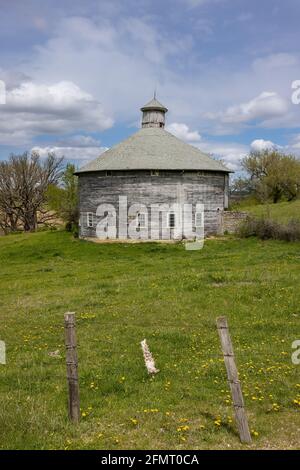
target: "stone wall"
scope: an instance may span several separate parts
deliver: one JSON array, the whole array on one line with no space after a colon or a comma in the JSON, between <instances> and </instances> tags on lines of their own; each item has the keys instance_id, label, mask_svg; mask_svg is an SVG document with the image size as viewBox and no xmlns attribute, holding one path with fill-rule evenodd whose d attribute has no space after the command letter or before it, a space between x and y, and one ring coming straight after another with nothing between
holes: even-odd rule
<instances>
[{"instance_id":1,"label":"stone wall","mask_svg":"<svg viewBox=\"0 0 300 470\"><path fill-rule=\"evenodd\" d=\"M240 224L247 218L248 214L247 212L229 211L224 211L223 216L223 233L234 233Z\"/></svg>"}]
</instances>

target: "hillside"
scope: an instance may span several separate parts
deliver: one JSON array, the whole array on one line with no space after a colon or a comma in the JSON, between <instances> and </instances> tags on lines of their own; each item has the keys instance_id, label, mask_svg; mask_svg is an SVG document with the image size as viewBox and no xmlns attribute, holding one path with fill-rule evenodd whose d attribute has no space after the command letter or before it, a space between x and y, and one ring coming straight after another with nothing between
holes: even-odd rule
<instances>
[{"instance_id":1,"label":"hillside","mask_svg":"<svg viewBox=\"0 0 300 470\"><path fill-rule=\"evenodd\" d=\"M149 449L242 448L236 431L225 372L215 325L215 317L226 314L228 318L240 373L253 440L252 448L299 448L300 401L299 367L291 363L291 343L299 337L300 273L299 243L261 242L254 239L238 240L227 238L207 241L202 251L188 252L181 245L143 244L95 244L74 240L65 232L45 232L35 234L0 237L1 282L0 287L0 338L7 344L7 366L0 365L0 448L22 448ZM82 420L78 426L71 426L67 420L63 316L65 311L76 311ZM139 344L143 337L147 339L160 371L152 380L147 376ZM57 350L59 357L50 357L49 353Z\"/></svg>"},{"instance_id":2,"label":"hillside","mask_svg":"<svg viewBox=\"0 0 300 470\"><path fill-rule=\"evenodd\" d=\"M240 205L238 209L244 211L248 212L258 217L267 216L279 222L286 223L292 219L296 219L300 220L300 200L289 202L282 202L274 204L269 204L247 205Z\"/></svg>"}]
</instances>

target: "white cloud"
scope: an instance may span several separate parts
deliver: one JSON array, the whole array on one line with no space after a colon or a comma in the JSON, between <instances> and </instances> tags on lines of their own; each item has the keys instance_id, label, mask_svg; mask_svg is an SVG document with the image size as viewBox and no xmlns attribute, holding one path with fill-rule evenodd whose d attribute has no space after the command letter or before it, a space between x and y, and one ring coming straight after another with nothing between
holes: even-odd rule
<instances>
[{"instance_id":1,"label":"white cloud","mask_svg":"<svg viewBox=\"0 0 300 470\"><path fill-rule=\"evenodd\" d=\"M11 90L18 87L23 83L27 82L32 81L31 77L17 70L11 70L13 69L8 70L1 68L0 69L0 80L2 80L5 82L6 90Z\"/></svg>"},{"instance_id":2,"label":"white cloud","mask_svg":"<svg viewBox=\"0 0 300 470\"><path fill-rule=\"evenodd\" d=\"M288 152L289 152L297 156L298 157L300 157L300 134L297 134L293 136L287 147Z\"/></svg>"},{"instance_id":3,"label":"white cloud","mask_svg":"<svg viewBox=\"0 0 300 470\"><path fill-rule=\"evenodd\" d=\"M253 151L258 152L267 150L271 150L279 147L274 143L272 141L261 139L257 139L251 142L250 149Z\"/></svg>"},{"instance_id":4,"label":"white cloud","mask_svg":"<svg viewBox=\"0 0 300 470\"><path fill-rule=\"evenodd\" d=\"M287 154L291 154L297 156L295 157L300 157L300 134L296 134L290 138L286 145L280 145L268 140L261 139L257 139L252 142L249 148L254 151L259 151L270 150L275 149Z\"/></svg>"},{"instance_id":5,"label":"white cloud","mask_svg":"<svg viewBox=\"0 0 300 470\"><path fill-rule=\"evenodd\" d=\"M197 142L201 140L201 137L198 131L191 131L187 125L183 123L178 123L174 122L174 123L169 124L166 128L167 131L173 134L180 139L185 141L188 142Z\"/></svg>"},{"instance_id":6,"label":"white cloud","mask_svg":"<svg viewBox=\"0 0 300 470\"><path fill-rule=\"evenodd\" d=\"M291 77L296 77L297 66L277 67L275 73L271 73L268 64L281 61L287 64L295 64L295 58L290 54L276 58L269 56L255 58L253 63L253 56L257 51L247 51L248 59L240 62L233 60L232 56L214 55L208 59L198 54L211 32L211 18L204 15L193 19L193 33L164 29L154 16L136 16L126 13L114 15L113 21L110 16L96 15L90 18L82 16L59 18L48 39L41 45L34 49L34 54L20 65L27 74L33 74L39 83L75 80L77 85L91 93L96 100L100 101L119 123L130 123L137 119L139 107L150 98L156 86L159 99L170 109L169 116L170 122L194 121L202 132L214 134L236 134L252 119L253 126L275 126L284 127L287 120L289 125L298 124L297 116L281 112L277 119L268 108L276 101L281 110L286 109L286 100L290 106L290 85ZM260 97L262 90L273 90L277 97L265 97L266 112L259 111L256 119L255 109L259 106L258 102L251 104L252 97ZM199 32L198 28L206 30L205 34ZM247 104L254 107L247 111ZM187 4L189 0L179 0ZM231 103L238 103L233 108Z\"/></svg>"},{"instance_id":7,"label":"white cloud","mask_svg":"<svg viewBox=\"0 0 300 470\"><path fill-rule=\"evenodd\" d=\"M42 134L61 134L79 131L99 131L111 127L113 123L112 119L104 113L102 105L90 94L82 90L71 81L63 81L51 85L41 84L27 81L8 91L6 97L6 104L1 107L0 122L0 144L24 144L30 142L34 136Z\"/></svg>"},{"instance_id":8,"label":"white cloud","mask_svg":"<svg viewBox=\"0 0 300 470\"><path fill-rule=\"evenodd\" d=\"M247 154L249 150L247 146L237 143L219 142L215 142L202 139L198 131L191 131L186 123L172 123L165 129L177 137L207 153L218 159L222 159L227 167L231 170L235 171L240 168L240 160Z\"/></svg>"},{"instance_id":9,"label":"white cloud","mask_svg":"<svg viewBox=\"0 0 300 470\"><path fill-rule=\"evenodd\" d=\"M158 90L158 97L170 110L168 117L170 123L190 122L192 130L196 126L199 131L189 130L192 135L196 132L194 143L201 134L220 135L237 134L250 124L254 127L299 127L299 107L290 104L290 82L298 77L299 66L297 55L285 53L261 56L261 48L243 51L243 60L236 59L231 55L203 55L199 53L218 18L204 15L194 15L193 22L195 30L187 31L164 28L155 15L139 16L122 6L122 14L93 14L88 18L80 3L80 8L73 10L76 16L58 15L48 28L48 33L30 55L18 63L26 76L10 77L10 91L21 89L26 82L28 95L30 86L46 87L46 101L43 111L39 102L45 93L40 89L39 99L30 98L34 106L27 106L20 96L16 96L17 103L0 116L0 143L26 144L39 134L60 134L85 131L90 132L99 131L112 123L109 116L114 116L120 125L136 122L139 115L139 107L149 100L156 85ZM72 110L71 100L59 103L58 96L53 100L49 88L65 82L77 85L80 96L74 98L75 104ZM177 0L183 3L195 6L211 2L200 0ZM238 19L245 22L250 15L241 13ZM38 20L36 26L42 28L46 25ZM261 90L274 90L263 94ZM116 2L106 2L110 6ZM183 135L184 140L191 139ZM34 76L34 81L27 75ZM89 95L90 99L81 94Z\"/></svg>"},{"instance_id":10,"label":"white cloud","mask_svg":"<svg viewBox=\"0 0 300 470\"><path fill-rule=\"evenodd\" d=\"M92 19L80 17L71 17L60 20L56 26L51 37L41 46L36 47L33 55L22 64L23 69L29 73L34 70L36 80L41 83L48 81L74 80L76 76L76 82L82 89L87 90L112 114L120 121L130 122L136 118L139 107L151 98L153 91L157 86L159 98L167 97L168 104L177 94L178 80L181 75L185 73L182 67L180 58L185 57L192 47L193 41L191 34L181 34L179 38L167 31L153 24L153 18L140 18L125 15L116 17L115 22L98 16Z\"/></svg>"},{"instance_id":11,"label":"white cloud","mask_svg":"<svg viewBox=\"0 0 300 470\"><path fill-rule=\"evenodd\" d=\"M196 146L203 151L210 154L216 158L221 159L228 168L233 171L238 171L240 168L240 162L242 158L246 156L249 151L248 146L241 144L233 142L219 142L205 141Z\"/></svg>"},{"instance_id":12,"label":"white cloud","mask_svg":"<svg viewBox=\"0 0 300 470\"><path fill-rule=\"evenodd\" d=\"M58 146L65 147L75 147L82 148L95 147L100 148L101 144L100 140L94 138L90 136L84 135L74 135L64 139L60 139L57 143Z\"/></svg>"},{"instance_id":13,"label":"white cloud","mask_svg":"<svg viewBox=\"0 0 300 470\"><path fill-rule=\"evenodd\" d=\"M30 150L39 153L42 158L48 155L48 153L55 153L57 157L63 157L67 160L80 161L80 166L94 159L109 148L101 146L99 141L88 136L84 136L78 135L71 138L67 140L58 142L54 145L43 146L35 146Z\"/></svg>"},{"instance_id":14,"label":"white cloud","mask_svg":"<svg viewBox=\"0 0 300 470\"><path fill-rule=\"evenodd\" d=\"M295 137L291 145L291 147L295 149L296 150L300 150L300 133L299 135Z\"/></svg>"},{"instance_id":15,"label":"white cloud","mask_svg":"<svg viewBox=\"0 0 300 470\"><path fill-rule=\"evenodd\" d=\"M263 121L263 120L275 118L283 115L287 113L288 107L287 101L275 92L262 92L261 94L249 101L237 105L231 106L223 112L208 114L208 117L215 119L216 117L224 123L232 124L251 123L251 121L258 120Z\"/></svg>"}]
</instances>

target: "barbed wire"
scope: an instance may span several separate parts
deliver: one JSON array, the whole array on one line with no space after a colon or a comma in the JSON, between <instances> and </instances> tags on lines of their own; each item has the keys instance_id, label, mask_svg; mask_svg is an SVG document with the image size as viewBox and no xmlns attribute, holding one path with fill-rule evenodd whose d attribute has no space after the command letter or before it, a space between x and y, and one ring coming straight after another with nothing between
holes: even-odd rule
<instances>
[{"instance_id":1,"label":"barbed wire","mask_svg":"<svg viewBox=\"0 0 300 470\"><path fill-rule=\"evenodd\" d=\"M241 356L245 356L249 357L249 361L251 361L251 357L261 357L265 359L276 357L277 359L290 358L294 351L293 349L288 352L277 352L268 353L257 351L256 352L242 351L235 347L235 358L237 359ZM199 358L204 358L208 360L214 358L223 359L223 353L200 353L196 351L192 351L190 356L194 359ZM127 349L115 356L116 357L121 357L123 358L129 354ZM66 356L64 350L58 355L62 356L52 359L57 361L59 361ZM110 362L113 353L114 352L108 349L104 350L102 349L103 354L110 353ZM85 354L82 357L88 358L94 356L91 352L90 354ZM133 348L128 351L132 352L137 351L138 348L133 347ZM78 343L77 348L79 352L83 350ZM180 358L175 352L175 356L173 352L173 358ZM101 356L101 361L105 360L105 356ZM24 361L19 365L24 368ZM22 351L25 352L32 352L32 350ZM21 350L19 350L19 354L23 354ZM135 343L137 347L140 343ZM98 349L97 354L100 353ZM111 344L109 341L107 344ZM49 351L47 350L47 356ZM160 355L158 352L156 355ZM48 365L52 365L50 362Z\"/></svg>"},{"instance_id":2,"label":"barbed wire","mask_svg":"<svg viewBox=\"0 0 300 470\"><path fill-rule=\"evenodd\" d=\"M19 376L15 377L15 382L23 383L27 380L29 381L36 380L36 383L32 385L33 389L37 383L42 383L43 380L51 379L57 379L67 381L66 374L51 374L51 376L47 377L35 374L32 374L25 377L21 377ZM107 380L105 376L94 378L95 387L91 388L89 384L90 382L86 380L86 378L79 374L79 381L82 385L82 386L86 385L86 389L95 392L101 391L101 381ZM212 388L223 387L228 383L225 372L224 377L218 377L219 382L213 384L209 387L202 383L201 384L200 392L203 389L212 390ZM151 380L146 371L141 382L137 381L135 375L135 382L138 384L145 383ZM277 379L273 381L270 387L278 384L285 385L285 388L291 388L284 382L286 381ZM185 386L198 381L203 377L199 375L199 377L194 377L193 381L189 382L185 382ZM241 385L247 388L247 384L242 377L240 379ZM127 378L127 383L122 381L116 381L121 385L125 386L129 383ZM168 391L172 391L176 387L173 382ZM181 387L183 385L178 383L178 387ZM186 374L190 378L190 374ZM163 382L160 383L164 386ZM121 372L118 374L121 375ZM98 383L96 384L97 379ZM226 390L224 393L228 391Z\"/></svg>"},{"instance_id":3,"label":"barbed wire","mask_svg":"<svg viewBox=\"0 0 300 470\"><path fill-rule=\"evenodd\" d=\"M91 317L81 318L80 316L76 316L76 326L84 324L91 324L98 323L102 325L112 325L116 326L116 321L122 321L125 319L121 317L112 317L115 319L111 321L103 321L99 318ZM195 321L193 324L185 323L155 322L155 325L164 326L180 326L197 327L202 328L205 326L209 328L216 324L215 318L210 319L204 319L202 323L195 324ZM283 320L273 320L271 321L265 321L247 322L242 325L246 326L259 326L264 325L268 326L273 325L283 325ZM127 325L133 326L144 325L149 326L153 326L153 318L151 318L151 323L143 323L135 322L135 319L131 319L133 323L128 323L131 321L127 319ZM42 316L39 318L35 317L30 323L30 328L34 325L38 325L43 326L40 321L46 318ZM62 321L53 323L46 326L53 328L64 328L64 321L62 317ZM288 324L294 324L294 322L299 322L300 318L300 313L298 317L295 316L293 320L289 319L290 320ZM5 327L9 327L8 323L12 319L8 320L0 319L0 324L3 323ZM232 325L231 329L237 327L232 319L228 318ZM24 320L28 321L28 316L24 316ZM20 316L18 320L22 319ZM223 316L220 313L219 316Z\"/></svg>"}]
</instances>

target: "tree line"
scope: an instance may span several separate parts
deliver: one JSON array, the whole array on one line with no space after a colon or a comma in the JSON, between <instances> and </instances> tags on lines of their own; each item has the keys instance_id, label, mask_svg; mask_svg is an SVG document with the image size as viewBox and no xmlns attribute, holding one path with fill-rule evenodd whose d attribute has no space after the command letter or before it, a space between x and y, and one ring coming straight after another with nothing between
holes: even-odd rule
<instances>
[{"instance_id":1,"label":"tree line","mask_svg":"<svg viewBox=\"0 0 300 470\"><path fill-rule=\"evenodd\" d=\"M67 230L76 231L79 217L78 203L77 178L74 174L75 166L69 163L64 167L63 158L56 157L54 153L49 153L46 158L41 159L40 155L36 152L30 153L26 152L21 155L11 155L8 160L0 162L0 227L5 234L19 231L32 232L37 230L39 226L52 225L60 218L65 222Z\"/></svg>"},{"instance_id":2,"label":"tree line","mask_svg":"<svg viewBox=\"0 0 300 470\"><path fill-rule=\"evenodd\" d=\"M11 155L8 160L0 162L0 228L5 234L22 230L26 232L36 231L39 226L54 225L58 218L64 221L66 229L75 233L78 231L79 210L78 203L78 178L74 175L75 165L68 163L65 167L63 158L58 158L54 153L50 153L43 160L37 152L27 153L20 155ZM300 161L292 155L287 155L274 149L257 152L252 152L242 160L242 167L245 171L247 176L237 178L233 183L231 189L233 193L254 194L259 201L264 203L270 201L276 203L283 199L291 201L299 197L300 193Z\"/></svg>"}]
</instances>

